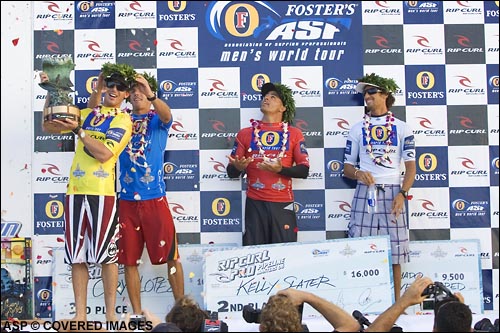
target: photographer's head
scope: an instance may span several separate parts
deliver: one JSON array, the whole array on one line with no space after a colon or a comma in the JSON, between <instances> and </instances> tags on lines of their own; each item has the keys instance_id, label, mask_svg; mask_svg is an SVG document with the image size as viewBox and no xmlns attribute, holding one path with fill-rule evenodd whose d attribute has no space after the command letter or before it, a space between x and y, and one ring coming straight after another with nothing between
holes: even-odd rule
<instances>
[{"instance_id":1,"label":"photographer's head","mask_svg":"<svg viewBox=\"0 0 500 333\"><path fill-rule=\"evenodd\" d=\"M198 303L192 298L188 296L184 296L176 301L172 308L166 316L166 322L170 322L175 324L178 327L184 332L198 332L203 325L205 320L209 318L208 313L201 309Z\"/></svg>"},{"instance_id":2,"label":"photographer's head","mask_svg":"<svg viewBox=\"0 0 500 333\"><path fill-rule=\"evenodd\" d=\"M435 312L433 332L472 332L472 313L469 306L453 298L446 298L436 303L434 311Z\"/></svg>"},{"instance_id":3,"label":"photographer's head","mask_svg":"<svg viewBox=\"0 0 500 333\"><path fill-rule=\"evenodd\" d=\"M301 316L296 305L293 304L292 300L285 295L277 294L276 295L270 296L267 303L262 309L260 320L259 332L303 332L303 327L301 321Z\"/></svg>"}]
</instances>

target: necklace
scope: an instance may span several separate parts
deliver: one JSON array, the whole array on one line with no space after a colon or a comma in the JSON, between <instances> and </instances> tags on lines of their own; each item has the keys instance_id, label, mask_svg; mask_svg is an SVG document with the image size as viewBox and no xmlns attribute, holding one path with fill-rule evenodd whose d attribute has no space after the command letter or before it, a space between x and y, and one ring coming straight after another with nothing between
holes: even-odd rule
<instances>
[{"instance_id":1,"label":"necklace","mask_svg":"<svg viewBox=\"0 0 500 333\"><path fill-rule=\"evenodd\" d=\"M105 114L101 113L102 105L99 105L92 109L92 113L98 122L102 120L103 119L108 119L108 118L116 116L119 112L123 112L123 111L117 108L113 108L110 112Z\"/></svg>"},{"instance_id":2,"label":"necklace","mask_svg":"<svg viewBox=\"0 0 500 333\"><path fill-rule=\"evenodd\" d=\"M140 119L134 119L132 114L128 111L130 115L131 119L133 123L133 136L139 138L135 140L131 138L125 150L126 150L130 157L130 160L135 164L147 168L148 164L146 160L142 165L138 164L137 160L141 157L146 157L144 152L148 142L146 139L149 123L155 114L155 110L150 110L144 118ZM133 142L139 145L136 149L133 146Z\"/></svg>"},{"instance_id":3,"label":"necklace","mask_svg":"<svg viewBox=\"0 0 500 333\"><path fill-rule=\"evenodd\" d=\"M261 129L262 122L257 120L251 119L250 121L252 125L254 134L254 141L257 146L259 150L259 154L263 156L264 161L272 161L276 159L280 159L286 156L285 154L286 148L286 144L288 140L288 122L281 122L280 124L282 128L283 132L280 151L277 158L273 159L266 157L264 149L262 148L262 144L259 133ZM248 148L248 152L251 152L253 150L250 148Z\"/></svg>"},{"instance_id":4,"label":"necklace","mask_svg":"<svg viewBox=\"0 0 500 333\"><path fill-rule=\"evenodd\" d=\"M375 156L373 153L373 148L371 143L371 133L370 129L371 125L371 117L368 113L364 115L364 126L367 145L366 152L370 157L374 163L374 164L378 165L382 165L383 161L387 161L392 164L392 162L389 156L390 148L392 143L391 139L393 134L392 129L392 123L394 120L391 110L387 112L386 119L385 130L387 138L385 142L384 153L382 156Z\"/></svg>"}]
</instances>

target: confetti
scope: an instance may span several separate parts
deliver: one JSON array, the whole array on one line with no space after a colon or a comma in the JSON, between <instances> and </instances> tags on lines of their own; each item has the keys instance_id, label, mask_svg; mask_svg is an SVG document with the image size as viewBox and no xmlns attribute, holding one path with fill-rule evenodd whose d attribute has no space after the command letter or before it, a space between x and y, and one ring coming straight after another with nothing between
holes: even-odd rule
<instances>
[{"instance_id":1,"label":"confetti","mask_svg":"<svg viewBox=\"0 0 500 333\"><path fill-rule=\"evenodd\" d=\"M57 242L64 242L64 239L60 237L57 237L56 241L57 239Z\"/></svg>"},{"instance_id":2,"label":"confetti","mask_svg":"<svg viewBox=\"0 0 500 333\"><path fill-rule=\"evenodd\" d=\"M171 267L170 271L170 275L172 275L176 273L176 267L174 266L175 267Z\"/></svg>"},{"instance_id":3,"label":"confetti","mask_svg":"<svg viewBox=\"0 0 500 333\"><path fill-rule=\"evenodd\" d=\"M138 231L142 228L139 226L134 229L137 231Z\"/></svg>"},{"instance_id":4,"label":"confetti","mask_svg":"<svg viewBox=\"0 0 500 333\"><path fill-rule=\"evenodd\" d=\"M167 243L163 240L161 240L160 243L160 247L162 247Z\"/></svg>"},{"instance_id":5,"label":"confetti","mask_svg":"<svg viewBox=\"0 0 500 333\"><path fill-rule=\"evenodd\" d=\"M144 262L140 259L139 258L136 262L138 265L143 263Z\"/></svg>"},{"instance_id":6,"label":"confetti","mask_svg":"<svg viewBox=\"0 0 500 333\"><path fill-rule=\"evenodd\" d=\"M12 44L15 46L17 46L19 41L19 38L16 38L12 40Z\"/></svg>"},{"instance_id":7,"label":"confetti","mask_svg":"<svg viewBox=\"0 0 500 333\"><path fill-rule=\"evenodd\" d=\"M194 278L195 277L195 273L194 272L190 272L189 274L189 278Z\"/></svg>"},{"instance_id":8,"label":"confetti","mask_svg":"<svg viewBox=\"0 0 500 333\"><path fill-rule=\"evenodd\" d=\"M140 195L136 193L134 196L134 199L137 200L141 200L141 196Z\"/></svg>"}]
</instances>

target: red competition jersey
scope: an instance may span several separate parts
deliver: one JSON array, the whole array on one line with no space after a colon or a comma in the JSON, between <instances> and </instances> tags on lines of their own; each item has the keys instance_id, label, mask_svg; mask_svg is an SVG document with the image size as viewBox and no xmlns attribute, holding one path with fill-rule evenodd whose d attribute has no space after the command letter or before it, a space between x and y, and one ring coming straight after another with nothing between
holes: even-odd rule
<instances>
[{"instance_id":1,"label":"red competition jersey","mask_svg":"<svg viewBox=\"0 0 500 333\"><path fill-rule=\"evenodd\" d=\"M265 156L259 153L259 147L255 138L253 127L244 128L238 132L231 154L232 157L238 156L253 157L254 161L248 165L246 169L247 179L247 197L253 199L274 202L289 202L294 200L292 188L292 178L275 173L258 169L257 164L263 161L264 157L269 158L276 158L282 150L283 144L283 128L282 123L260 123L259 140ZM309 163L308 154L303 134L300 129L292 126L288 126L288 138L285 143L286 149L281 161L283 167L290 167L294 165L304 165L309 167Z\"/></svg>"}]
</instances>

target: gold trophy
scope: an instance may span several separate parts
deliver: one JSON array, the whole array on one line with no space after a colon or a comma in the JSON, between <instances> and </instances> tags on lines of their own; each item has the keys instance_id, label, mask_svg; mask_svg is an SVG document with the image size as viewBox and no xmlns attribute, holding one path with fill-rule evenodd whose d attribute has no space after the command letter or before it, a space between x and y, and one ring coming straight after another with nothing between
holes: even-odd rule
<instances>
[{"instance_id":1,"label":"gold trophy","mask_svg":"<svg viewBox=\"0 0 500 333\"><path fill-rule=\"evenodd\" d=\"M61 58L53 58L45 59L42 64L43 71L50 79L39 84L42 88L48 91L48 103L43 112L43 125L44 131L51 133L61 133L65 128L53 122L54 119L62 120L68 118L80 122L80 110L77 106L73 104L73 98L69 95L72 91L73 84L70 80L69 75L75 66L70 56Z\"/></svg>"}]
</instances>

